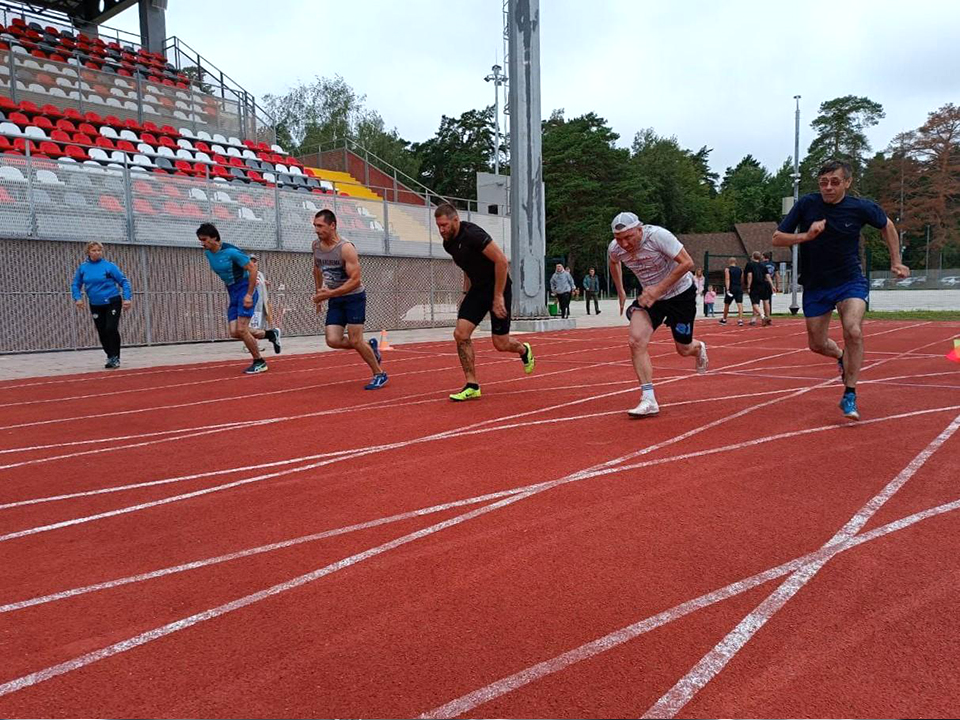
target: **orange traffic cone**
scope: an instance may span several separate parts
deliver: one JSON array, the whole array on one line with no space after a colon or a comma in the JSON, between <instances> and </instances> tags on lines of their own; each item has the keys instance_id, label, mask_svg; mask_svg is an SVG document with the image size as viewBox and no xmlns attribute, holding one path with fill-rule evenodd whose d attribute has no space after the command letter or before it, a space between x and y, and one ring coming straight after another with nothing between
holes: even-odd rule
<instances>
[{"instance_id":1,"label":"orange traffic cone","mask_svg":"<svg viewBox=\"0 0 960 720\"><path fill-rule=\"evenodd\" d=\"M382 329L380 338L379 343L379 351L388 351L393 349L388 340L387 335L387 331L384 329Z\"/></svg>"}]
</instances>

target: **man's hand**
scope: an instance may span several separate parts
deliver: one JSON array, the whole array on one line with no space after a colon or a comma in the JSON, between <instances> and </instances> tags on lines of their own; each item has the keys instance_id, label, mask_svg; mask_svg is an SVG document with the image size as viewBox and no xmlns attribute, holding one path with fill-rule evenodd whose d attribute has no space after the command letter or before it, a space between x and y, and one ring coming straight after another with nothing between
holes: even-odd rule
<instances>
[{"instance_id":1,"label":"man's hand","mask_svg":"<svg viewBox=\"0 0 960 720\"><path fill-rule=\"evenodd\" d=\"M130 308L131 304L131 300L123 300L122 302L122 306L123 310L127 310Z\"/></svg>"},{"instance_id":2,"label":"man's hand","mask_svg":"<svg viewBox=\"0 0 960 720\"><path fill-rule=\"evenodd\" d=\"M245 294L243 304L244 308L249 308L253 306L253 296L249 293Z\"/></svg>"},{"instance_id":3,"label":"man's hand","mask_svg":"<svg viewBox=\"0 0 960 720\"><path fill-rule=\"evenodd\" d=\"M806 232L807 239L811 240L815 238L821 234L824 231L826 224L825 218L824 220L815 221Z\"/></svg>"},{"instance_id":4,"label":"man's hand","mask_svg":"<svg viewBox=\"0 0 960 720\"><path fill-rule=\"evenodd\" d=\"M647 308L651 307L661 296L662 292L658 285L644 287L640 296L638 299L638 304L642 307Z\"/></svg>"},{"instance_id":5,"label":"man's hand","mask_svg":"<svg viewBox=\"0 0 960 720\"><path fill-rule=\"evenodd\" d=\"M626 300L626 295L623 290L618 291L619 305L619 310L621 317L624 312L624 308Z\"/></svg>"},{"instance_id":6,"label":"man's hand","mask_svg":"<svg viewBox=\"0 0 960 720\"><path fill-rule=\"evenodd\" d=\"M507 313L504 296L501 294L497 295L494 295L491 311L496 317L502 319L507 317Z\"/></svg>"},{"instance_id":7,"label":"man's hand","mask_svg":"<svg viewBox=\"0 0 960 720\"><path fill-rule=\"evenodd\" d=\"M910 273L909 269L906 265L902 264L892 264L891 267L891 272L893 272L896 277L900 278L904 278L909 277Z\"/></svg>"}]
</instances>

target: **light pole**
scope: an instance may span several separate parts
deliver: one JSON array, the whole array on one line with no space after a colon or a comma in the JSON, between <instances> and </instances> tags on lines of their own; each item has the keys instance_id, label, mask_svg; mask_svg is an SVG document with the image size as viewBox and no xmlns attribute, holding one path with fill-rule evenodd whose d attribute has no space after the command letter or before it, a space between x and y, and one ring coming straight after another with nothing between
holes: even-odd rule
<instances>
[{"instance_id":1,"label":"light pole","mask_svg":"<svg viewBox=\"0 0 960 720\"><path fill-rule=\"evenodd\" d=\"M500 136L499 103L500 87L505 83L506 77L502 72L502 67L496 64L492 68L492 72L485 77L485 81L494 83L495 89L495 126L496 130L495 141L495 175L499 175Z\"/></svg>"},{"instance_id":2,"label":"light pole","mask_svg":"<svg viewBox=\"0 0 960 720\"><path fill-rule=\"evenodd\" d=\"M799 198L799 185L800 181L799 164L799 139L800 119L799 100L802 96L798 95L793 97L796 102L795 125L795 144L794 163L793 186L793 195L794 207L797 203ZM798 256L798 244L792 245L792 299L790 307L791 314L795 315L798 313L799 307L797 300L798 288L798 271L799 267Z\"/></svg>"}]
</instances>

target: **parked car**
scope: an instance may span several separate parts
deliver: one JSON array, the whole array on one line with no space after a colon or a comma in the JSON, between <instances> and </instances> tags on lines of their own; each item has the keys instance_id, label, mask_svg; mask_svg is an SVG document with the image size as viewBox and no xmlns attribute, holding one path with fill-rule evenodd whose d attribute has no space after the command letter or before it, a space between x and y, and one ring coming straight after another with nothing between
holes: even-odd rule
<instances>
[{"instance_id":1,"label":"parked car","mask_svg":"<svg viewBox=\"0 0 960 720\"><path fill-rule=\"evenodd\" d=\"M921 284L926 282L926 276L911 276L906 278L899 280L896 284L901 287L909 287L915 284Z\"/></svg>"},{"instance_id":2,"label":"parked car","mask_svg":"<svg viewBox=\"0 0 960 720\"><path fill-rule=\"evenodd\" d=\"M960 276L945 276L940 279L941 285L951 286L960 286Z\"/></svg>"},{"instance_id":3,"label":"parked car","mask_svg":"<svg viewBox=\"0 0 960 720\"><path fill-rule=\"evenodd\" d=\"M878 289L884 287L886 280L885 278L876 278L871 281L871 288Z\"/></svg>"}]
</instances>

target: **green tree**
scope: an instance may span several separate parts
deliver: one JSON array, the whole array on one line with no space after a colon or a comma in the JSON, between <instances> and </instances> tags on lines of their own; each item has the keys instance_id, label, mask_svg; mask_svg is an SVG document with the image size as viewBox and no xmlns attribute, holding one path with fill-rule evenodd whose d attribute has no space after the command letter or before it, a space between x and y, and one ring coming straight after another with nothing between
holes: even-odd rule
<instances>
[{"instance_id":1,"label":"green tree","mask_svg":"<svg viewBox=\"0 0 960 720\"><path fill-rule=\"evenodd\" d=\"M571 266L576 267L578 258L585 264L599 264L604 261L606 248L611 239L610 221L619 210L632 210L644 217L650 209L640 201L646 183L631 168L629 151L614 146L619 136L608 125L606 120L592 113L566 120L562 109L555 110L543 124L542 147L545 187L547 256L563 256Z\"/></svg>"},{"instance_id":2,"label":"green tree","mask_svg":"<svg viewBox=\"0 0 960 720\"><path fill-rule=\"evenodd\" d=\"M665 227L675 233L696 232L710 232L719 221L716 204L711 201L716 191L706 165L710 150L703 148L695 154L680 147L675 137L668 138L657 136L653 129L647 129L636 134L633 142L631 163L634 170L634 177L643 179L642 206L647 207L645 220Z\"/></svg>"},{"instance_id":3,"label":"green tree","mask_svg":"<svg viewBox=\"0 0 960 720\"><path fill-rule=\"evenodd\" d=\"M885 115L882 105L864 97L850 95L823 102L816 118L810 123L816 134L808 149L807 154L801 164L801 192L812 192L816 190L816 172L829 159L840 159L849 162L854 170L854 188L857 184L871 149L865 130L877 124Z\"/></svg>"},{"instance_id":4,"label":"green tree","mask_svg":"<svg viewBox=\"0 0 960 720\"><path fill-rule=\"evenodd\" d=\"M492 172L495 143L494 107L490 106L482 110L470 110L457 117L442 116L439 128L435 136L424 142L412 145L412 149L418 160L420 179L422 183L445 197L473 199L476 195L476 172Z\"/></svg>"},{"instance_id":5,"label":"green tree","mask_svg":"<svg viewBox=\"0 0 960 720\"><path fill-rule=\"evenodd\" d=\"M721 194L730 200L728 207L732 214L731 223L768 221L778 219L780 207L780 199L775 197L771 183L773 179L764 167L753 156L748 154L733 168L727 168L721 186Z\"/></svg>"},{"instance_id":6,"label":"green tree","mask_svg":"<svg viewBox=\"0 0 960 720\"><path fill-rule=\"evenodd\" d=\"M408 142L400 137L396 129L388 129L378 112L365 108L365 95L359 95L340 75L330 78L316 77L313 83L302 83L282 95L264 95L263 105L276 121L278 143L294 155L315 154L321 145L336 140L352 140L414 178L418 170L417 162ZM371 164L378 164L372 157Z\"/></svg>"}]
</instances>

